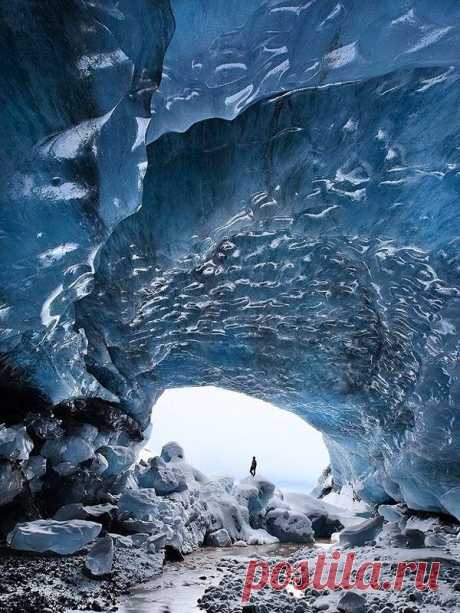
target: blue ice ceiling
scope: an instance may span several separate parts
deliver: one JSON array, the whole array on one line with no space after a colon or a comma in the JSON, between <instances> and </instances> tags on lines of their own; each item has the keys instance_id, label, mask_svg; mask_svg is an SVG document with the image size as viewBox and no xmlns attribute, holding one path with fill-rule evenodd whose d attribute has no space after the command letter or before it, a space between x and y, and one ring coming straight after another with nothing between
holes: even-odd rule
<instances>
[{"instance_id":1,"label":"blue ice ceiling","mask_svg":"<svg viewBox=\"0 0 460 613\"><path fill-rule=\"evenodd\" d=\"M194 122L213 117L232 118L253 103L276 93L303 87L313 87L350 81L362 81L404 67L458 65L460 36L459 25L460 8L455 1L361 1L347 0L340 2L325 0L248 1L236 0L171 0L176 17L176 33L166 53L162 83L152 99L153 120L149 130L149 141L168 131L184 131Z\"/></svg>"},{"instance_id":2,"label":"blue ice ceiling","mask_svg":"<svg viewBox=\"0 0 460 613\"><path fill-rule=\"evenodd\" d=\"M301 415L326 435L337 483L352 480L358 492L371 502L402 500L415 509L436 510L460 516L459 429L459 265L460 109L459 35L460 9L456 2L269 2L181 0L158 2L38 2L21 0L20 18L15 1L1 5L2 170L0 187L2 388L10 400L2 419L28 423L31 411L65 423L76 418L118 432L113 445L129 447L148 422L152 404L165 388L187 385L218 385L260 397ZM74 479L91 470L77 465Z\"/></svg>"}]
</instances>

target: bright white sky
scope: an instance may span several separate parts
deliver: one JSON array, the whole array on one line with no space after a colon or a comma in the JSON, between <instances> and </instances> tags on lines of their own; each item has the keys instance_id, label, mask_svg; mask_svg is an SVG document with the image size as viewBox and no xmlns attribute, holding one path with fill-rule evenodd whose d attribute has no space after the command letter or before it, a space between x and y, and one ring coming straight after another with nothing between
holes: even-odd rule
<instances>
[{"instance_id":1,"label":"bright white sky","mask_svg":"<svg viewBox=\"0 0 460 613\"><path fill-rule=\"evenodd\" d=\"M190 463L207 475L225 474L240 479L248 474L250 463L253 455L257 457L259 473L286 489L308 492L314 486L319 475L329 462L328 454L321 435L296 415L281 410L272 405L244 395L213 387L171 389L163 394L155 406L152 418L153 428L147 449L158 456L164 443L174 440L181 444Z\"/></svg>"}]
</instances>

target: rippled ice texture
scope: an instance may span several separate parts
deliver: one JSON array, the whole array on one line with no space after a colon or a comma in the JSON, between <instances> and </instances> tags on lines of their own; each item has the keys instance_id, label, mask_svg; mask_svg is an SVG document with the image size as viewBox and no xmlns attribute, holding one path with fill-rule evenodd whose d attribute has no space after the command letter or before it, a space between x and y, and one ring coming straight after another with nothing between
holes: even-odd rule
<instances>
[{"instance_id":1,"label":"rippled ice texture","mask_svg":"<svg viewBox=\"0 0 460 613\"><path fill-rule=\"evenodd\" d=\"M220 385L260 397L296 412L325 433L338 479L353 478L361 495L377 502L401 497L417 508L443 508L457 513L458 412L455 405L459 315L457 194L459 130L452 121L460 102L459 74L456 69L432 68L400 71L362 83L306 90L256 104L232 122L213 120L194 126L186 135L169 135L150 147L143 209L119 226L103 252L95 293L77 305L79 320L94 323L106 346L116 347L111 363L141 386ZM112 290L113 279L123 279L123 292Z\"/></svg>"},{"instance_id":2,"label":"rippled ice texture","mask_svg":"<svg viewBox=\"0 0 460 613\"><path fill-rule=\"evenodd\" d=\"M152 140L167 131L182 131L198 120L214 117L232 118L256 101L275 93L301 87L364 80L406 66L442 66L459 65L460 9L454 2L423 0L382 2L378 0L357 3L352 0L250 0L199 0L187 3L182 0L171 0L176 16L176 34L166 54L163 79L159 90L152 98L153 119L148 136Z\"/></svg>"},{"instance_id":3,"label":"rippled ice texture","mask_svg":"<svg viewBox=\"0 0 460 613\"><path fill-rule=\"evenodd\" d=\"M45 439L52 438L50 460L75 484L71 496L83 498L109 487L119 492L130 465L127 460L110 482L99 476L108 457L126 458L148 422L152 404L168 386L219 385L260 397L301 415L326 435L337 483L349 481L369 501L405 500L411 507L460 514L458 379L459 273L459 77L458 60L460 11L455 2L236 2L174 2L177 29L162 69L162 59L173 27L167 2L69 2L63 8L49 2L4 3L1 8L2 105L1 256L2 385L9 400L5 416L13 426L24 420L35 433L31 457L37 456ZM23 475L7 459L0 466L0 485L8 502L23 488ZM143 144L151 106L153 114L147 158ZM86 453L80 463L69 450L70 443ZM95 431L75 427L75 422L89 422ZM47 421L32 420L30 412L47 415ZM161 90L151 97L163 69Z\"/></svg>"}]
</instances>

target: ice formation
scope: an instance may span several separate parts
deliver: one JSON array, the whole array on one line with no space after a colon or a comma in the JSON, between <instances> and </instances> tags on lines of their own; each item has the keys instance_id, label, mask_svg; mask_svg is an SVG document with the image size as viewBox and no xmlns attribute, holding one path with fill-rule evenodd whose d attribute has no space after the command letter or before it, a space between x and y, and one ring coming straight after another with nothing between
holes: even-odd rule
<instances>
[{"instance_id":1,"label":"ice formation","mask_svg":"<svg viewBox=\"0 0 460 613\"><path fill-rule=\"evenodd\" d=\"M357 547L362 546L367 542L373 541L382 529L384 523L384 519L382 516L378 516L352 527L346 528L340 532L340 539L339 541L341 545L347 545L351 547Z\"/></svg>"},{"instance_id":2,"label":"ice formation","mask_svg":"<svg viewBox=\"0 0 460 613\"><path fill-rule=\"evenodd\" d=\"M80 520L59 521L53 520L38 520L22 524L18 524L8 536L7 541L8 546L14 549L41 553L46 552L52 552L64 555L74 553L95 539L101 531L101 525L95 522Z\"/></svg>"},{"instance_id":3,"label":"ice formation","mask_svg":"<svg viewBox=\"0 0 460 613\"><path fill-rule=\"evenodd\" d=\"M86 567L92 576L102 576L110 573L113 561L113 540L126 547L146 547L150 553L158 553L167 548L180 554L189 553L203 545L223 547L236 543L245 544L271 544L279 541L311 544L316 539L330 535L327 526L334 525L337 530L346 525L359 523L359 518L345 510L334 507L307 495L288 495L276 489L274 485L262 477L250 477L236 484L232 478L208 478L186 462L183 449L175 442L164 446L161 454L167 461L162 460L172 473L180 476L182 487L175 491L165 491L145 482L144 476L150 472L152 464L156 466L160 456L139 464L121 493L112 498L112 503L89 506L78 504L66 504L58 510L53 519L32 521L18 524L8 535L7 542L10 548L38 552L73 553L83 549L97 538L104 529L104 536L94 543L88 553Z\"/></svg>"},{"instance_id":4,"label":"ice formation","mask_svg":"<svg viewBox=\"0 0 460 613\"><path fill-rule=\"evenodd\" d=\"M350 0L309 1L305 0L254 0L248 3L237 0L204 0L186 5L180 0L171 0L176 17L176 33L166 53L162 83L152 99L153 120L149 132L149 140L154 140L167 131L184 131L197 121L214 117L233 118L255 102L274 94L302 87L315 87L351 81L362 81L406 66L458 66L459 58L456 50L460 42L459 11L444 0L433 5L429 0L419 0L408 4L400 0L384 3L374 0L357 4Z\"/></svg>"},{"instance_id":5,"label":"ice formation","mask_svg":"<svg viewBox=\"0 0 460 613\"><path fill-rule=\"evenodd\" d=\"M90 574L97 577L110 574L113 565L114 551L114 546L112 537L108 535L96 541L89 553L86 562L86 567Z\"/></svg>"},{"instance_id":6,"label":"ice formation","mask_svg":"<svg viewBox=\"0 0 460 613\"><path fill-rule=\"evenodd\" d=\"M0 7L2 173L0 184L0 389L3 405L0 435L0 502L4 535L18 523L54 515L61 506L111 504L120 495L129 516L132 492L157 488L165 496L184 497L184 483L196 482L221 501L229 484L205 482L190 468L179 474L169 465L177 449L139 474L133 468L155 401L166 388L187 385L218 385L259 397L300 415L325 434L336 487L348 486L371 505L402 501L413 509L450 513L460 519L458 340L460 283L458 246L459 134L459 8L447 1L341 2L295 0L172 2L96 0L49 1L5 0ZM154 523L154 511L122 520L135 532ZM236 510L231 495L222 518L213 528L217 533ZM261 505L260 495L242 485L238 496ZM233 541L240 531L226 528Z\"/></svg>"}]
</instances>

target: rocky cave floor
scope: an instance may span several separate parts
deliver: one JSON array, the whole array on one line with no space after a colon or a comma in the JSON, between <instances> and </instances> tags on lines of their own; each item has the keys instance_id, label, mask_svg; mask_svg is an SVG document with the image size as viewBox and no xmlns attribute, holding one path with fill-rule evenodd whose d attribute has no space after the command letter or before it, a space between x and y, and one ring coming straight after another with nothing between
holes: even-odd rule
<instances>
[{"instance_id":1,"label":"rocky cave floor","mask_svg":"<svg viewBox=\"0 0 460 613\"><path fill-rule=\"evenodd\" d=\"M210 566L217 572L205 572L190 598L190 611L200 609L213 613L300 613L304 610L349 613L440 613L460 610L460 526L453 519L412 512L403 504L381 505L374 509L352 497L348 488L322 496L284 492L260 475L237 481L227 477L209 478L186 462L184 451L178 443L170 442L163 447L161 454L135 466L118 495L104 494L111 501L96 505L70 503L59 508L53 518L18 523L6 536L7 548L0 549L0 613L64 613L82 611L118 611L120 603L133 587L161 575L165 560L180 564L186 554L196 557L195 563L199 566L199 550L204 544L221 553ZM339 552L338 577L342 574L346 553L354 552L356 558L353 568L358 569L363 562L381 561L384 574L379 581L394 580L398 562L441 562L439 590L422 592L414 588L414 577L408 576L401 591L372 590L353 596L353 603L343 603L343 597L351 595L347 590L307 589L292 595L292 590L277 591L267 588L254 593L248 608L244 610L241 600L247 565L256 555L272 564L283 556L292 563L308 559L310 575L314 570L314 559L322 550L326 555L326 578L333 551ZM298 547L268 551L262 546L298 543ZM148 603L154 604L153 586L147 583L145 587ZM320 492L327 492L328 477L325 472L318 485ZM330 536L333 546L318 543ZM166 607L161 613L178 613Z\"/></svg>"},{"instance_id":2,"label":"rocky cave floor","mask_svg":"<svg viewBox=\"0 0 460 613\"><path fill-rule=\"evenodd\" d=\"M369 590L365 592L353 591L359 597L350 602L340 602L346 592L341 589L336 590L307 588L304 592L275 591L269 585L263 589L252 593L250 604L243 608L243 613L302 613L306 611L322 611L347 613L436 613L460 611L460 526L443 521L436 517L421 519L414 516L411 523L433 539L435 534L439 547L410 549L391 546L391 524L386 524L377 541L358 547L332 546L344 554L353 551L356 555L355 569L364 562L378 560L382 562L381 582L387 579L394 580L397 562L427 561L429 570L431 561L440 561L440 571L437 591L415 589L415 574L408 570L401 591ZM209 613L233 613L242 611L241 599L247 564L237 559L220 562L220 568L225 570L225 576L217 586L209 587L198 603ZM319 554L318 549L301 548L287 560L293 565L300 560L312 560ZM280 558L269 560L271 569ZM333 549L327 548L331 554Z\"/></svg>"},{"instance_id":3,"label":"rocky cave floor","mask_svg":"<svg viewBox=\"0 0 460 613\"><path fill-rule=\"evenodd\" d=\"M128 593L130 588L137 584L147 581L161 573L164 557L161 553L151 554L140 548L125 549L116 546L113 569L110 577L102 579L93 579L87 576L84 571L87 551L83 551L71 556L46 556L21 552L12 552L6 549L0 550L0 613L61 613L74 610L105 611L116 611L119 598Z\"/></svg>"},{"instance_id":4,"label":"rocky cave floor","mask_svg":"<svg viewBox=\"0 0 460 613\"><path fill-rule=\"evenodd\" d=\"M350 613L436 613L460 611L460 525L433 518L422 519L414 517L409 520L416 529L423 531L428 539L437 538L437 547L408 548L394 547L391 543L391 523L386 525L376 540L358 548L334 544L333 548L342 552L343 557L349 550L357 553L355 568L364 561L381 560L384 571L382 578L394 578L397 561L440 561L441 567L437 591L419 591L414 588L414 574L408 570L402 591L397 592L375 591L359 592L361 597L348 608L339 602L345 591L311 588L296 594L285 590L278 592L269 587L253 592L248 608L242 608L241 597L248 559L253 559L253 548L249 557L224 556L216 565L217 574L224 576L217 585L208 586L198 602L199 607L209 613L301 613L305 611L322 611ZM128 593L131 587L160 575L164 560L163 553L149 553L142 547L125 548L121 542L116 545L113 569L111 577L97 580L89 578L84 571L86 550L72 556L46 556L0 550L0 613L63 613L68 610L117 611L120 598ZM281 559L288 559L293 565L300 560L313 560L323 549L305 548L299 545L299 549L287 558L260 556L272 565ZM325 545L324 552L331 554L332 548Z\"/></svg>"}]
</instances>

